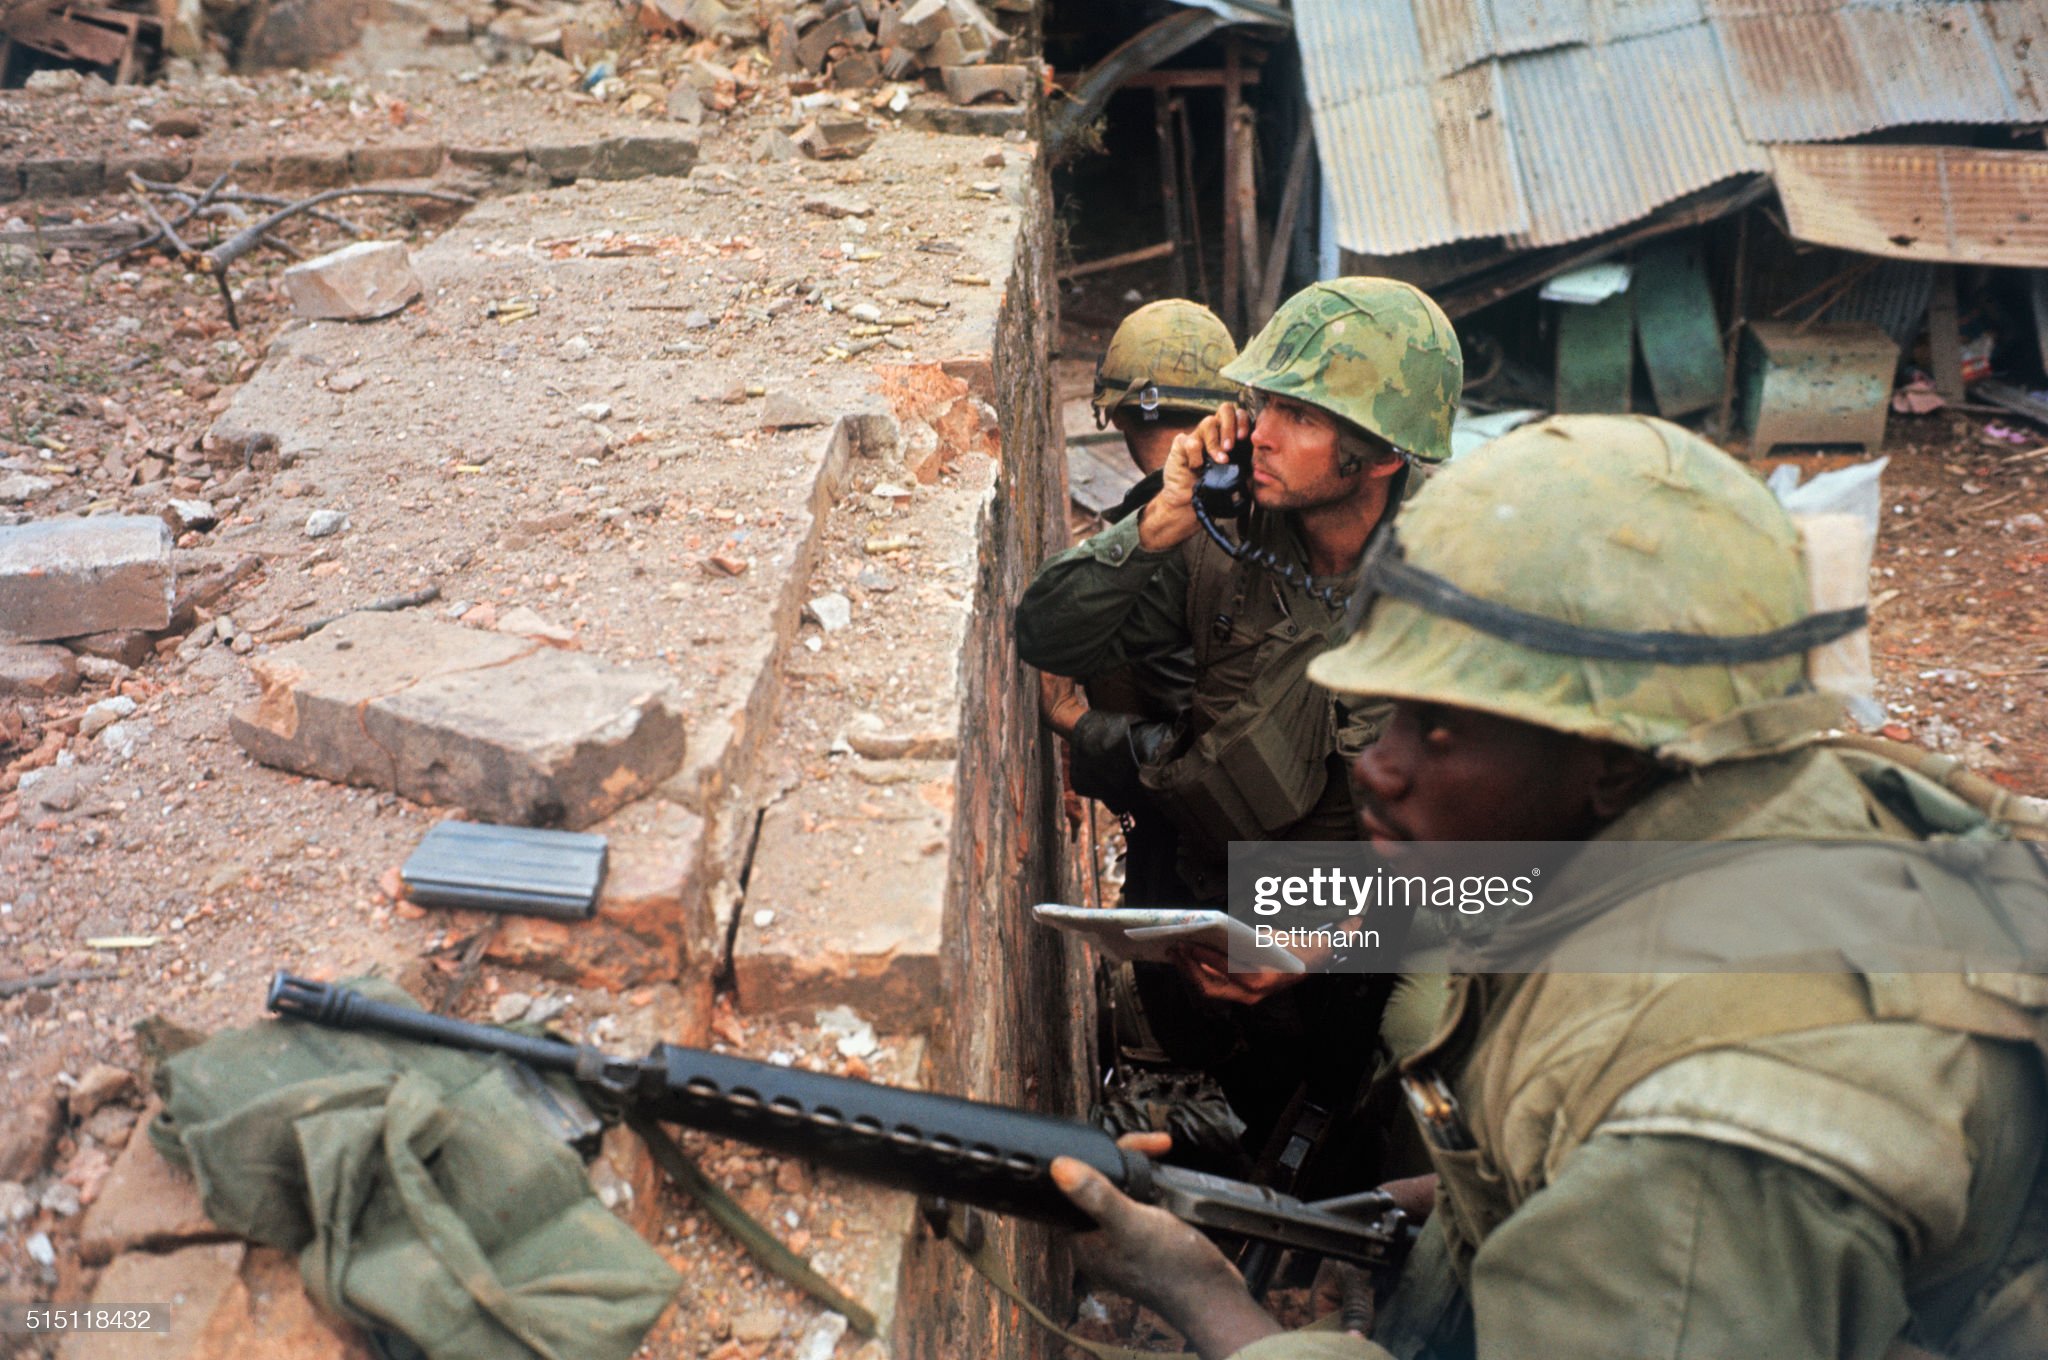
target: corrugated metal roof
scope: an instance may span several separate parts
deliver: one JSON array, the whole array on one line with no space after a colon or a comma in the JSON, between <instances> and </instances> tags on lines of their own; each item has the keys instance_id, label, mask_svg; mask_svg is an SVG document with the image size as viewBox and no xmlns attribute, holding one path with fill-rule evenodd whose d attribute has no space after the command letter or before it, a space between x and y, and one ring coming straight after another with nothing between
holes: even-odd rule
<instances>
[{"instance_id":1,"label":"corrugated metal roof","mask_svg":"<svg viewBox=\"0 0 2048 1360\"><path fill-rule=\"evenodd\" d=\"M1839 146L1806 145L1773 147L1774 175L1792 233L1802 240L1895 259L2048 268L2048 153L1990 151L1951 147Z\"/></svg>"},{"instance_id":2,"label":"corrugated metal roof","mask_svg":"<svg viewBox=\"0 0 2048 1360\"><path fill-rule=\"evenodd\" d=\"M1734 120L1708 31L1698 25L1596 47L1571 46L1498 63L1507 97L1509 130L1521 168L1531 227L1512 244L1542 246L1579 239L1644 216L1658 206L1729 177L1767 170L1768 161L1744 140Z\"/></svg>"},{"instance_id":3,"label":"corrugated metal roof","mask_svg":"<svg viewBox=\"0 0 2048 1360\"><path fill-rule=\"evenodd\" d=\"M1744 128L1751 138L1762 143L1835 140L1891 126L1921 123L2004 123L2041 118L2048 84L2048 19L2037 0L1706 0Z\"/></svg>"},{"instance_id":4,"label":"corrugated metal roof","mask_svg":"<svg viewBox=\"0 0 2048 1360\"><path fill-rule=\"evenodd\" d=\"M1638 219L1664 204L1724 179L1769 169L1766 144L1839 139L1902 124L2048 121L2048 5L2041 0L1294 0L1296 23L1319 149L1333 197L1336 239L1357 254L1392 255L1489 235L1532 247L1580 239Z\"/></svg>"}]
</instances>

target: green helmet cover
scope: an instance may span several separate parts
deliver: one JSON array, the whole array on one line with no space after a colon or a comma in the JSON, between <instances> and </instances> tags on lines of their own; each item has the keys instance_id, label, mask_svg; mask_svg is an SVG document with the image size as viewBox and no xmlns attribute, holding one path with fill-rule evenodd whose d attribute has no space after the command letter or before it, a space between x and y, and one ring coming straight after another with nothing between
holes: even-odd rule
<instances>
[{"instance_id":1,"label":"green helmet cover","mask_svg":"<svg viewBox=\"0 0 2048 1360\"><path fill-rule=\"evenodd\" d=\"M1348 277L1312 284L1289 299L1221 376L1235 383L1306 402L1373 433L1414 458L1433 463L1449 458L1452 421L1464 382L1461 347L1449 319L1423 291L1398 280L1373 277Z\"/></svg>"},{"instance_id":2,"label":"green helmet cover","mask_svg":"<svg viewBox=\"0 0 2048 1360\"><path fill-rule=\"evenodd\" d=\"M1128 406L1149 413L1166 411L1205 416L1236 395L1239 387L1219 377L1219 370L1237 354L1228 329L1208 308L1184 299L1165 299L1139 307L1119 325L1097 370L1092 403L1100 416Z\"/></svg>"},{"instance_id":3,"label":"green helmet cover","mask_svg":"<svg viewBox=\"0 0 2048 1360\"><path fill-rule=\"evenodd\" d=\"M1477 609L1501 606L1570 635L1654 635L1669 650L1775 650L1761 659L1678 663L1547 649L1462 620L1405 593L1376 595L1355 635L1311 664L1310 678L1337 691L1467 708L1701 763L1686 739L1746 709L1779 701L1804 689L1806 643L1789 639L1819 624L1839 636L1850 619L1810 615L1808 583L1798 531L1769 490L1735 459L1678 426L1646 416L1556 416L1516 430L1444 467L1403 511L1396 531L1400 561L1479 601Z\"/></svg>"}]
</instances>

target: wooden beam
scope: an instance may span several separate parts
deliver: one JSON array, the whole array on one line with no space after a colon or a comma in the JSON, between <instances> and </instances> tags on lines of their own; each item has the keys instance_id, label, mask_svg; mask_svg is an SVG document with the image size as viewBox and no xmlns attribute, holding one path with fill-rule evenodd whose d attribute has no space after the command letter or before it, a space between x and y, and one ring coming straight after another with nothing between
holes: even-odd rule
<instances>
[{"instance_id":1,"label":"wooden beam","mask_svg":"<svg viewBox=\"0 0 2048 1360\"><path fill-rule=\"evenodd\" d=\"M1249 105L1240 103L1237 111L1239 171L1237 181L1239 238L1237 245L1242 257L1243 316L1248 334L1258 329L1260 323L1256 316L1258 301L1263 292L1260 241L1260 222L1257 199L1255 114Z\"/></svg>"},{"instance_id":2,"label":"wooden beam","mask_svg":"<svg viewBox=\"0 0 2048 1360\"><path fill-rule=\"evenodd\" d=\"M1160 160L1162 205L1168 243L1176 248L1170 257L1169 285L1175 297L1187 296L1187 271L1185 261L1177 248L1182 237L1182 211L1173 122L1173 97L1166 87L1155 89L1155 132Z\"/></svg>"},{"instance_id":3,"label":"wooden beam","mask_svg":"<svg viewBox=\"0 0 2048 1360\"><path fill-rule=\"evenodd\" d=\"M1227 73L1221 70L1156 69L1128 76L1123 83L1123 88L1147 88L1157 90L1179 90L1209 88L1222 88L1226 85ZM1240 86L1258 86L1261 80L1261 72L1255 68L1239 72Z\"/></svg>"},{"instance_id":4,"label":"wooden beam","mask_svg":"<svg viewBox=\"0 0 2048 1360\"><path fill-rule=\"evenodd\" d=\"M1966 396L1961 367L1961 350L1954 266L1946 264L1934 265L1934 282L1927 313L1927 324L1933 380L1936 391L1948 402L1962 402Z\"/></svg>"},{"instance_id":5,"label":"wooden beam","mask_svg":"<svg viewBox=\"0 0 2048 1360\"><path fill-rule=\"evenodd\" d=\"M1314 132L1304 110L1301 124L1292 153L1286 181L1278 211L1261 289L1253 310L1252 325L1261 328L1277 308L1287 270L1296 220L1314 157Z\"/></svg>"},{"instance_id":6,"label":"wooden beam","mask_svg":"<svg viewBox=\"0 0 2048 1360\"><path fill-rule=\"evenodd\" d=\"M1167 241L1162 243L1067 267L1056 274L1062 281L1174 255L1176 248L1175 242Z\"/></svg>"},{"instance_id":7,"label":"wooden beam","mask_svg":"<svg viewBox=\"0 0 2048 1360\"><path fill-rule=\"evenodd\" d=\"M1226 56L1223 105L1224 161L1221 302L1222 319L1227 329L1242 343L1247 337L1243 327L1244 316L1240 291L1239 220L1240 129L1237 115L1241 100L1242 77L1239 40L1234 31L1225 38Z\"/></svg>"}]
</instances>

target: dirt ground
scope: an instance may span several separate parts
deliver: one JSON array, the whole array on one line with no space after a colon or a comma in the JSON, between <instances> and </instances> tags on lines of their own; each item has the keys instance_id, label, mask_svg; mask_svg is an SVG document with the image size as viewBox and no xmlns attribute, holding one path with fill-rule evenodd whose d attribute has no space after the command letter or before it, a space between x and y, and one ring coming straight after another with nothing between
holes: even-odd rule
<instances>
[{"instance_id":1,"label":"dirt ground","mask_svg":"<svg viewBox=\"0 0 2048 1360\"><path fill-rule=\"evenodd\" d=\"M882 186L860 165L757 165L748 150L775 113L749 102L707 127L699 225L679 234L625 221L610 248L672 252L678 270L660 331L592 333L592 344L708 348L719 381L673 423L619 421L606 437L584 429L573 408L608 394L564 389L526 420L528 447L506 455L497 492L474 492L464 428L388 430L391 488L379 512L414 522L404 553L382 560L282 537L330 490L291 471L225 470L209 463L200 441L286 321L272 256L238 270L241 329L228 328L212 284L153 254L94 269L90 250L61 251L37 265L10 256L0 294L0 523L92 510L159 514L173 498L210 500L219 526L180 537L190 566L226 569L253 552L259 567L200 610L199 626L135 668L102 664L74 696L0 701L0 976L77 970L90 978L0 999L0 1077L10 1092L143 1064L132 1026L156 1013L200 1029L253 1020L270 970L287 959L333 976L399 957L415 987L444 981L466 936L460 923L395 901L392 872L442 810L254 766L227 737L226 710L253 693L242 658L274 630L381 595L438 584L441 609L527 606L620 652L702 658L696 681L715 685L721 643L744 635L753 600L742 576L716 615L684 621L658 609L662 584L714 557L773 553L789 527L773 496L747 500L738 470L774 463L781 445L758 431L759 386L818 376L853 330L828 295L905 308L948 287L954 252L915 247L973 236L991 197L973 160L898 171ZM1893 419L1874 591L1877 676L1894 735L1957 754L2011 789L2048 795L2048 525L2048 439L2031 426L2026 444L1990 441L1985 416L1951 412ZM0 134L20 146L100 145L89 134L194 109L233 150L285 136L319 144L399 139L429 109L514 140L532 127L584 116L588 102L514 80L370 83L287 75L240 80L154 103L8 99ZM665 1244L689 1280L685 1307L658 1339L658 1353L736 1358L788 1353L818 1310L768 1283L706 1222L675 1205ZM845 1186L816 1183L769 1158L699 1143L712 1174L818 1251L843 1234ZM513 991L566 1001L562 1024L625 1051L651 1042L671 1001L650 992L590 994L484 969L463 1008L484 1019ZM55 1287L24 1256L24 1233L0 1234L0 1296L79 1298L93 1278L63 1246L71 1215L43 1207L35 1218L61 1246ZM711 1033L731 1048L834 1071L854 1070L817 1032L745 1024L720 1010ZM51 1168L89 1202L129 1128L66 1130ZM1098 354L1125 302L1121 283L1069 291L1068 359ZM886 189L896 221L861 229L796 210L804 195ZM585 592L593 554L641 560L644 590L610 607ZM349 215L420 247L442 229L402 204L367 202ZM736 474L678 493L668 472L670 448L706 450ZM888 670L840 677L824 659L803 684L857 689L863 707L897 680ZM842 543L826 587L893 591ZM89 706L122 695L137 705L112 739L80 731ZM132 205L115 197L49 205L80 222L103 222ZM905 615L955 607L942 580L896 597ZM885 1044L858 1069L907 1079L915 1064ZM285 233L309 253L344 240L333 228L301 223ZM824 760L829 731L794 737L788 763ZM770 1309L781 1339L742 1337L734 1321ZM477 297L399 323L429 328L491 301ZM0 204L0 227L23 228L37 204ZM339 371L324 379L338 419L347 411ZM489 345L520 343L515 328L491 328ZM890 532L890 506L875 503L873 529ZM855 259L887 236L890 260ZM932 719L902 693L906 719Z\"/></svg>"},{"instance_id":2,"label":"dirt ground","mask_svg":"<svg viewBox=\"0 0 2048 1360\"><path fill-rule=\"evenodd\" d=\"M1001 246L997 170L1024 153L993 139L907 137L854 162L756 161L756 140L790 123L784 90L706 114L701 162L689 180L581 186L562 193L608 204L614 227L574 236L513 197L477 210L506 220L490 292L429 299L387 325L423 343L452 340L463 370L406 371L308 350L304 328L275 355L351 457L270 468L220 466L202 440L287 327L279 254L258 253L233 270L241 328L229 328L213 282L152 251L98 267L93 249L9 255L0 291L0 524L89 511L159 515L176 498L209 501L218 523L179 535L181 581L213 571L234 580L138 667L96 662L75 695L0 701L0 978L75 972L79 980L0 998L0 1076L11 1093L66 1088L98 1067L144 1071L135 1023L159 1014L198 1031L254 1021L275 967L340 978L377 967L428 1000L449 984L480 917L422 910L398 898L396 869L434 820L460 812L256 766L228 737L227 713L256 694L244 658L310 620L433 584L433 613L481 627L524 605L610 659L667 661L692 700L711 706L752 648L801 521L816 430L761 429L767 391L822 394L869 384L875 358L912 359L963 289L988 291L979 256ZM0 145L100 153L176 113L198 118L221 154L382 142L453 124L491 144L615 129L618 113L551 84L430 72L378 81L287 73L77 98L0 94ZM806 1068L915 1084L921 1047L885 1034L845 1044L813 1026L766 1023L700 1005L698 984L594 992L485 964L457 1010L471 1019L509 1019L524 996L558 1028L625 1053L677 1038ZM768 1277L693 1207L665 1191L657 1242L685 1277L683 1295L649 1340L656 1356L832 1354L824 1310ZM706 1170L789 1244L857 1293L889 1279L902 1227L893 1199L745 1149L690 1136ZM855 478L856 522L905 545L881 557L829 552L809 593L838 589L914 657L925 635L955 635L962 564L924 561L917 510L965 491L875 463ZM71 1236L134 1128L144 1093L129 1087L107 1119L62 1131L31 1218L0 1234L0 1300L84 1298L96 1274L79 1263ZM864 710L912 727L942 720L888 658L845 680ZM474 393L454 420L363 421L356 394L433 390L437 381ZM110 221L135 205L115 197L0 205L0 230ZM447 224L398 200L350 200L346 215L418 252ZM546 390L506 391L494 371L520 350L559 359ZM605 271L621 260L657 263L657 288L620 296ZM351 238L301 218L280 233L307 256ZM351 532L309 541L309 510L347 506ZM89 706L121 696L136 706L112 734L97 733ZM488 309L514 293L539 303L537 317L501 324ZM829 684L839 642L812 646L809 685ZM657 89L682 49L657 44L648 53ZM32 1230L55 1242L52 1271L28 1258ZM850 309L873 306L895 322L885 339ZM823 760L830 732L801 750Z\"/></svg>"}]
</instances>

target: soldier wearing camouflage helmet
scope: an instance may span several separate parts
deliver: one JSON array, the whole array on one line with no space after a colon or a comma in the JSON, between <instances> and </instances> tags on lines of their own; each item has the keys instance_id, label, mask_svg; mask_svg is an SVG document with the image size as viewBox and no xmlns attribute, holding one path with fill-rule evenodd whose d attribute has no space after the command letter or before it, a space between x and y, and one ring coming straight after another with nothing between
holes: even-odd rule
<instances>
[{"instance_id":1,"label":"soldier wearing camouflage helmet","mask_svg":"<svg viewBox=\"0 0 2048 1360\"><path fill-rule=\"evenodd\" d=\"M1355 764L1364 832L1397 858L1416 841L1588 841L1638 857L1625 877L1595 874L1589 845L1532 900L1461 939L1448 1009L1430 1042L1402 1062L1438 1175L1402 1193L1430 1223L1372 1339L1332 1333L1279 1335L1209 1243L1065 1159L1053 1174L1100 1225L1080 1253L1097 1278L1153 1305L1211 1360L1388 1360L1390 1354L1802 1360L2018 1360L2048 1351L2048 874L2028 840L2044 834L2038 802L1957 797L1970 787L1836 733L1840 704L1806 683L1806 652L1863 625L1863 610L1814 611L1796 527L1749 471L1684 429L1647 418L1577 415L1529 425L1458 461L1424 491L1365 566L1371 606L1357 635L1313 664L1312 676L1341 695L1392 700L1387 731Z\"/></svg>"},{"instance_id":2,"label":"soldier wearing camouflage helmet","mask_svg":"<svg viewBox=\"0 0 2048 1360\"><path fill-rule=\"evenodd\" d=\"M1344 764L1376 734L1379 707L1334 702L1307 682L1307 666L1334 641L1366 543L1399 506L1412 463L1444 460L1463 371L1459 342L1447 318L1423 292L1390 278L1346 278L1312 285L1289 300L1221 376L1250 390L1250 406L1228 402L1173 442L1158 491L1139 513L1046 562L1017 608L1017 639L1023 660L1060 676L1092 675L1147 655L1192 647L1195 666L1190 708L1173 743L1147 765L1142 780L1180 832L1177 865L1184 905L1222 902L1231 840L1344 839L1356 834ZM1306 1058L1285 1041L1248 1042L1239 1017L1218 1021L1196 1042L1239 1106L1273 1113L1293 1095ZM1235 455L1248 462L1249 507L1236 524L1218 523L1216 538L1199 526L1193 494L1204 469ZM1191 961L1188 979L1208 1002L1257 1000L1220 969ZM1271 1006L1254 1008L1261 1023L1293 1024Z\"/></svg>"},{"instance_id":3,"label":"soldier wearing camouflage helmet","mask_svg":"<svg viewBox=\"0 0 2048 1360\"><path fill-rule=\"evenodd\" d=\"M1113 426L1124 436L1127 451L1142 476L1106 517L1113 524L1137 512L1158 493L1173 440L1237 395L1238 387L1220 377L1220 369L1236 357L1236 347L1224 325L1209 309L1186 299L1162 299L1137 308L1119 324L1096 371L1092 403L1098 428ZM1075 788L1086 796L1104 798L1121 816L1145 801L1128 751L1155 744L1162 729L1134 730L1125 715L1153 725L1177 716L1186 705L1191 665L1186 649L1140 657L1114 673L1086 677L1089 698L1066 677L1045 675L1040 704L1049 727L1073 744ZM1171 835L1147 838L1165 849L1160 865L1170 875Z\"/></svg>"}]
</instances>

